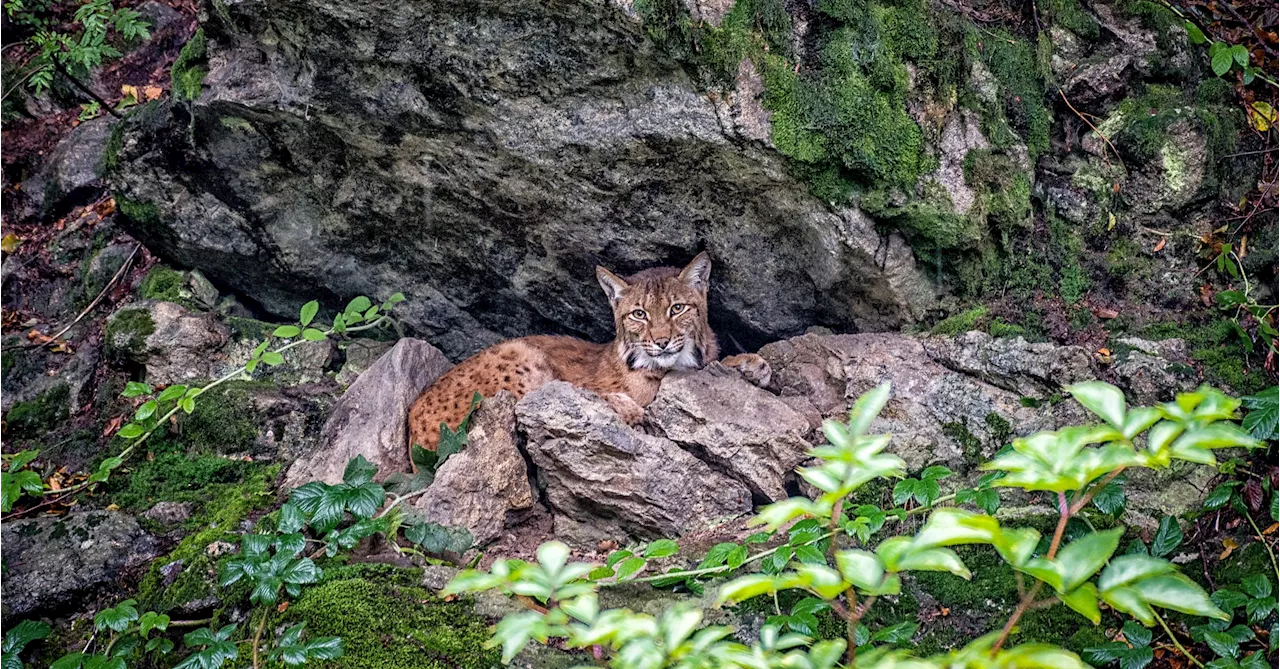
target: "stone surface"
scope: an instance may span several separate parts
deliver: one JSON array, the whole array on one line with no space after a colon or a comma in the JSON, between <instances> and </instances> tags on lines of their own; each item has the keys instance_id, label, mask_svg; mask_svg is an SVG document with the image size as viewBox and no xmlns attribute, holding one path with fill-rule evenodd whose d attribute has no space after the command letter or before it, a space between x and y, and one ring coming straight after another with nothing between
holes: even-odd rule
<instances>
[{"instance_id":1,"label":"stone surface","mask_svg":"<svg viewBox=\"0 0 1280 669\"><path fill-rule=\"evenodd\" d=\"M345 356L344 362L335 377L335 381L342 387L349 386L366 370L394 345L394 342L365 339L354 339L347 342L344 350Z\"/></svg>"},{"instance_id":2,"label":"stone surface","mask_svg":"<svg viewBox=\"0 0 1280 669\"><path fill-rule=\"evenodd\" d=\"M25 218L40 215L56 215L64 212L78 202L97 194L104 184L104 153L116 119L104 114L103 116L80 124L60 143L38 173L22 183L24 198L18 215Z\"/></svg>"},{"instance_id":3,"label":"stone surface","mask_svg":"<svg viewBox=\"0 0 1280 669\"><path fill-rule=\"evenodd\" d=\"M466 527L477 545L483 546L498 537L505 526L509 512L530 509L535 502L526 464L517 444L515 397L504 391L494 397L485 399L472 416L466 448L448 458L439 468L427 493L411 501L410 506L423 512L427 520L450 527Z\"/></svg>"},{"instance_id":4,"label":"stone surface","mask_svg":"<svg viewBox=\"0 0 1280 669\"><path fill-rule=\"evenodd\" d=\"M406 338L401 340L353 383L334 407L324 427L320 444L312 451L301 455L287 471L283 486L286 490L317 479L330 484L341 482L347 461L361 454L379 468L379 480L392 473L409 470L407 418L410 405L422 391L450 368L451 364L438 349L420 340Z\"/></svg>"},{"instance_id":5,"label":"stone surface","mask_svg":"<svg viewBox=\"0 0 1280 669\"><path fill-rule=\"evenodd\" d=\"M1176 393L1193 390L1199 383L1195 369L1188 362L1185 344L1179 338L1154 342L1134 337L1120 338L1118 342L1131 350L1119 352L1111 369L1119 386L1124 390L1131 401L1148 405L1172 400Z\"/></svg>"},{"instance_id":6,"label":"stone surface","mask_svg":"<svg viewBox=\"0 0 1280 669\"><path fill-rule=\"evenodd\" d=\"M668 375L662 382L658 395L646 410L647 421L661 435L692 451L718 471L726 473L747 487L759 501L775 501L789 497L783 484L794 477L793 469L804 460L810 444L806 438L812 430L808 419L776 396L749 383L738 376L714 376L706 371Z\"/></svg>"},{"instance_id":7,"label":"stone surface","mask_svg":"<svg viewBox=\"0 0 1280 669\"><path fill-rule=\"evenodd\" d=\"M365 2L358 21L351 20L350 5L332 0L291 0L279 3L229 3L226 8L238 34L224 34L222 22L208 21L209 72L195 105L159 103L128 120L112 186L123 201L143 204L131 229L157 253L244 294L280 317L290 317L312 296L327 294L335 305L360 293L379 299L401 290L408 297L397 317L455 359L506 337L554 330L603 340L612 334L608 306L591 276L598 262L622 273L686 261L704 247L714 259L711 320L749 349L819 322L843 329L880 330L911 322L933 303L934 288L899 235L882 233L859 210L831 208L788 173L783 157L750 137L763 137L759 107L744 106L743 134L721 121L714 103L676 62L652 45L640 23L606 2Z\"/></svg>"},{"instance_id":8,"label":"stone surface","mask_svg":"<svg viewBox=\"0 0 1280 669\"><path fill-rule=\"evenodd\" d=\"M107 349L117 356L145 365L147 382L153 384L171 384L209 378L219 361L219 352L229 339L229 330L211 314L193 312L173 302L144 301L111 314L107 328ZM150 322L150 332L137 326L145 320Z\"/></svg>"},{"instance_id":9,"label":"stone surface","mask_svg":"<svg viewBox=\"0 0 1280 669\"><path fill-rule=\"evenodd\" d=\"M192 504L188 502L161 501L157 503L141 515L146 518L167 526L171 526L180 524L189 518L192 512Z\"/></svg>"},{"instance_id":10,"label":"stone surface","mask_svg":"<svg viewBox=\"0 0 1280 669\"><path fill-rule=\"evenodd\" d=\"M526 396L517 405L517 416L527 439L526 449L538 470L539 485L545 489L546 502L557 516L556 535L562 537L562 525L581 542L588 538L590 529L600 539L632 535L651 538L675 536L751 510L751 494L744 485L715 470L668 439L644 434L627 427L599 397L562 382L552 382Z\"/></svg>"},{"instance_id":11,"label":"stone surface","mask_svg":"<svg viewBox=\"0 0 1280 669\"><path fill-rule=\"evenodd\" d=\"M1020 337L1008 338L994 338L983 332L967 332L954 337L926 337L920 341L931 358L945 367L977 377L996 386L1028 396L1042 398L1055 393L1063 386L1095 377L1090 356L1086 348L1075 346L1060 346L1050 343L1029 343Z\"/></svg>"},{"instance_id":12,"label":"stone surface","mask_svg":"<svg viewBox=\"0 0 1280 669\"><path fill-rule=\"evenodd\" d=\"M142 566L160 553L155 539L140 528L136 519L120 511L71 512L63 517L45 517L6 521L2 529L4 551L3 608L6 621L38 612L53 613L64 607L75 607L94 588L119 582L129 571Z\"/></svg>"}]
</instances>

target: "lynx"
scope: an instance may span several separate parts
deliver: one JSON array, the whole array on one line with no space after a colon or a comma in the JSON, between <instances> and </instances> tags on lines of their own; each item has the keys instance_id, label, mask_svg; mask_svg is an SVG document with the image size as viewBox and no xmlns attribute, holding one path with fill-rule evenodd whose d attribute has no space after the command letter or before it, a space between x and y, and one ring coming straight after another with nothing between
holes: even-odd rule
<instances>
[{"instance_id":1,"label":"lynx","mask_svg":"<svg viewBox=\"0 0 1280 669\"><path fill-rule=\"evenodd\" d=\"M600 395L626 423L633 425L643 420L644 409L656 396L661 379L668 371L700 369L711 364L716 372L736 370L758 386L769 383L770 365L756 354L734 355L716 363L720 348L707 320L707 292L712 262L704 251L683 268L659 267L642 271L624 279L602 267L596 267L597 279L607 295L613 312L617 337L609 344L598 344L566 336L531 336L499 343L463 361L430 386L412 405L409 416L410 442L434 451L438 445L441 423L456 426L466 417L474 392L489 398L504 389L519 398L553 380L565 381Z\"/></svg>"}]
</instances>

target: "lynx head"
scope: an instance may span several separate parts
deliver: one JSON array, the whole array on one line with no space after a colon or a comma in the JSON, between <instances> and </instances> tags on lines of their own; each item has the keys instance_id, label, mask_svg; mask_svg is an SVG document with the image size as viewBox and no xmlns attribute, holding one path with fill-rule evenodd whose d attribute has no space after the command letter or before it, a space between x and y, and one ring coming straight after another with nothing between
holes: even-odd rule
<instances>
[{"instance_id":1,"label":"lynx head","mask_svg":"<svg viewBox=\"0 0 1280 669\"><path fill-rule=\"evenodd\" d=\"M650 268L625 278L619 277L603 267L596 267L597 279L610 299L615 321L619 354L629 368L654 370L697 369L718 358L718 345L707 321L707 294L711 265L709 257L703 251L682 269L671 267Z\"/></svg>"}]
</instances>

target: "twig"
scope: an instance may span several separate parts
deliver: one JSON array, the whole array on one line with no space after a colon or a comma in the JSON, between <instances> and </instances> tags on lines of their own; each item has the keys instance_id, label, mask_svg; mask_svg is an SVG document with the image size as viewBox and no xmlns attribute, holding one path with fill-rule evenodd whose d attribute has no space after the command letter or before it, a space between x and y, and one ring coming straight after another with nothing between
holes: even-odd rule
<instances>
[{"instance_id":1,"label":"twig","mask_svg":"<svg viewBox=\"0 0 1280 669\"><path fill-rule=\"evenodd\" d=\"M1223 0L1218 6L1225 6L1235 19L1247 27L1264 50L1273 56L1277 56L1277 51L1268 44L1267 40L1263 38L1263 32L1257 28L1243 16L1239 12L1229 0Z\"/></svg>"},{"instance_id":2,"label":"twig","mask_svg":"<svg viewBox=\"0 0 1280 669\"><path fill-rule=\"evenodd\" d=\"M1096 135L1103 139L1106 144L1115 154L1123 169L1123 159L1108 137L1104 134L1091 122L1073 106L1065 95L1065 93L1060 87L1059 92L1061 97L1070 110L1074 113L1092 129ZM1104 161L1110 166L1109 160L1107 160L1104 151Z\"/></svg>"},{"instance_id":3,"label":"twig","mask_svg":"<svg viewBox=\"0 0 1280 669\"><path fill-rule=\"evenodd\" d=\"M133 250L119 269L93 301L79 313L73 321L53 335L46 341L34 348L44 347L56 341L84 318L88 313L94 309L123 275L129 267L133 259L142 247L140 243L135 245Z\"/></svg>"}]
</instances>

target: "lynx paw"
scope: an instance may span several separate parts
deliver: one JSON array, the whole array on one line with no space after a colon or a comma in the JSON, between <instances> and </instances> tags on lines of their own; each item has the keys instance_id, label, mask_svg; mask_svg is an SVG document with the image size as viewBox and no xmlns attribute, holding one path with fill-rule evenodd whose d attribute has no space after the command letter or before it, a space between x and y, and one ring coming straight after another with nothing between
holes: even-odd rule
<instances>
[{"instance_id":1,"label":"lynx paw","mask_svg":"<svg viewBox=\"0 0 1280 669\"><path fill-rule=\"evenodd\" d=\"M605 396L604 399L626 424L630 426L634 426L642 422L644 417L644 408L637 403L632 397L624 393L612 393Z\"/></svg>"},{"instance_id":2,"label":"lynx paw","mask_svg":"<svg viewBox=\"0 0 1280 669\"><path fill-rule=\"evenodd\" d=\"M719 374L720 370L731 369L741 374L746 380L755 385L762 388L768 386L772 375L771 367L767 361L757 354L748 354L729 356L711 366L719 368L711 370L713 374Z\"/></svg>"}]
</instances>

